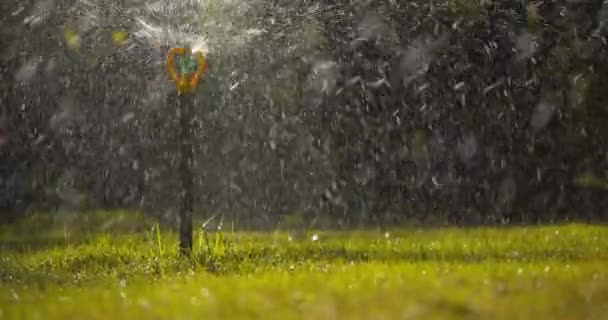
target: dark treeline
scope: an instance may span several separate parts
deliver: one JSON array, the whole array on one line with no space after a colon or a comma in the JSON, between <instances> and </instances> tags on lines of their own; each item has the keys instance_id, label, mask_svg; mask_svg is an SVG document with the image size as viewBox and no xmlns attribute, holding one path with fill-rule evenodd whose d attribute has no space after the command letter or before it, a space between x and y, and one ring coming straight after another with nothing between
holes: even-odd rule
<instances>
[{"instance_id":1,"label":"dark treeline","mask_svg":"<svg viewBox=\"0 0 608 320\"><path fill-rule=\"evenodd\" d=\"M329 95L318 108L315 118L321 125L320 134L331 139L341 201L351 208L365 206L373 212L410 212L425 217L440 215L452 222L510 221L515 222L546 221L569 218L587 220L606 217L606 171L608 164L606 86L606 50L601 18L604 11L600 1L546 1L539 5L537 14L525 3L499 1L481 8L469 8L466 16L454 14L454 6L435 3L420 5L410 2L387 6L380 12L351 13L351 24L376 23L376 33L355 45L345 43L344 21L327 20L328 37L337 45L333 50L340 69L337 81L338 95ZM397 24L393 35L382 29Z\"/></svg>"},{"instance_id":2,"label":"dark treeline","mask_svg":"<svg viewBox=\"0 0 608 320\"><path fill-rule=\"evenodd\" d=\"M234 45L226 38L238 36L225 31L223 42L209 40L209 69L195 98L195 171L197 216L217 215L252 226L275 226L296 220L308 223L352 225L418 222L463 224L484 223L550 222L564 220L600 221L608 218L607 45L603 20L608 14L601 1L484 1L374 1L369 3L340 1L252 1L248 20L218 14L213 18L242 29L259 30L243 45ZM84 27L78 18L91 9L75 1L51 1L54 7L38 20L25 23L24 19L41 7L38 1L5 1L24 8L20 13L3 7L0 52L0 209L3 221L10 221L29 210L70 210L130 208L174 218L179 191L177 176L178 115L162 63L170 42L151 43L142 33L134 15L173 24L168 17L194 12L185 5L152 14L127 1L109 3L100 9L94 26ZM109 30L133 30L127 43L117 48L108 38ZM80 36L77 53L69 47L66 31L71 24Z\"/></svg>"}]
</instances>

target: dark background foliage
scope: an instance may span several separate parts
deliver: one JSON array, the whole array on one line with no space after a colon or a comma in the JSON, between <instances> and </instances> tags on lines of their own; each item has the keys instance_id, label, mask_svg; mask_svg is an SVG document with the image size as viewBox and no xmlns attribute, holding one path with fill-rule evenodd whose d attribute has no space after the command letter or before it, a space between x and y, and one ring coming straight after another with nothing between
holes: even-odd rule
<instances>
[{"instance_id":1,"label":"dark background foliage","mask_svg":"<svg viewBox=\"0 0 608 320\"><path fill-rule=\"evenodd\" d=\"M206 32L210 68L196 95L195 135L197 215L205 218L219 214L243 226L272 227L295 220L310 224L343 225L409 223L525 223L569 220L598 221L608 217L608 150L606 89L607 53L602 19L607 15L600 1L544 1L538 4L521 1L378 1L372 2L326 1L253 1L245 8L203 6L203 17L192 18L200 9L189 2L151 11L137 1L102 2L93 9L76 1L15 1L1 3L0 90L0 209L3 221L11 221L28 211L71 211L130 208L173 219L179 192L176 170L178 125L172 84L167 81L163 67L165 51L191 35ZM177 40L148 35L155 31L137 20L141 17L170 29ZM80 37L79 53L70 49L63 34L70 25ZM113 30L130 30L128 43L114 46L109 36ZM87 22L87 11L95 13L95 22Z\"/></svg>"}]
</instances>

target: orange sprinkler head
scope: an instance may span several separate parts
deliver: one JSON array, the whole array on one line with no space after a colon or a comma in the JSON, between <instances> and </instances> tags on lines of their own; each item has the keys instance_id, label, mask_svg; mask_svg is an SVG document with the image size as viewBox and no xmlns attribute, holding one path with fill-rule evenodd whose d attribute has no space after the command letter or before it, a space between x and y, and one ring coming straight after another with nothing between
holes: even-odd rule
<instances>
[{"instance_id":1,"label":"orange sprinkler head","mask_svg":"<svg viewBox=\"0 0 608 320\"><path fill-rule=\"evenodd\" d=\"M166 66L169 77L175 84L179 95L193 92L198 84L206 68L206 64L203 55L199 52L195 53L196 58L194 59L190 58L189 51L184 48L172 48L169 52L167 59ZM175 60L176 55L180 57L180 62L179 73L176 69Z\"/></svg>"}]
</instances>

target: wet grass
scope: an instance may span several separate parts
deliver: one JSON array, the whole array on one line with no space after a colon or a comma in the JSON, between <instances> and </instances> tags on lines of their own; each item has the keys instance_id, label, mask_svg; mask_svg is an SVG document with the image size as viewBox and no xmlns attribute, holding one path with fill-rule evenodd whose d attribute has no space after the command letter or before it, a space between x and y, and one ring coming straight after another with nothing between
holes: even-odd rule
<instances>
[{"instance_id":1,"label":"wet grass","mask_svg":"<svg viewBox=\"0 0 608 320\"><path fill-rule=\"evenodd\" d=\"M608 226L565 225L560 226L462 229L403 229L386 232L372 231L335 232L321 231L291 236L285 232L263 233L196 233L195 254L186 260L177 256L175 235L154 228L147 232L123 236L98 235L75 242L53 243L30 250L26 241L19 246L4 248L0 260L0 319L608 319Z\"/></svg>"}]
</instances>

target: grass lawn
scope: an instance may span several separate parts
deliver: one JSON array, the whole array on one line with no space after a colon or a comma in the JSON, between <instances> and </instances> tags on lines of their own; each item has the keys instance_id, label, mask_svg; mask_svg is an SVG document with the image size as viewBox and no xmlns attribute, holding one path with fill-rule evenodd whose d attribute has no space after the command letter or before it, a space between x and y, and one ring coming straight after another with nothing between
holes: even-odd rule
<instances>
[{"instance_id":1,"label":"grass lawn","mask_svg":"<svg viewBox=\"0 0 608 320\"><path fill-rule=\"evenodd\" d=\"M404 229L387 232L371 231L336 232L320 231L292 238L285 232L263 233L198 233L195 240L195 255L190 259L181 259L177 256L175 235L153 231L122 236L98 235L79 242L68 240L46 246L31 246L26 243L5 245L0 256L0 319L355 319L608 319L608 226L565 225L560 226L459 229Z\"/></svg>"}]
</instances>

